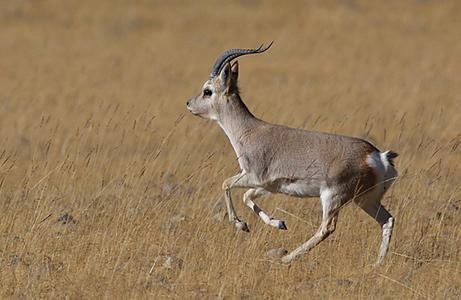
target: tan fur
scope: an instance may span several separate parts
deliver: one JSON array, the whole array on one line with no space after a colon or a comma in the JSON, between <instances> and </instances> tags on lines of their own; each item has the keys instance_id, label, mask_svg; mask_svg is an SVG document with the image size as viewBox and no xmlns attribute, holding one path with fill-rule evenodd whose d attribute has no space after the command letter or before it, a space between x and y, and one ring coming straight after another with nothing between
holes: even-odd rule
<instances>
[{"instance_id":1,"label":"tan fur","mask_svg":"<svg viewBox=\"0 0 461 300\"><path fill-rule=\"evenodd\" d=\"M249 188L243 201L258 214L265 223L280 229L286 229L285 222L271 218L252 202L255 198L268 192L285 194L300 197L321 197L323 211L323 221L317 233L305 243L283 258L283 262L290 262L297 256L310 250L334 231L339 211L346 202L353 201L361 207L383 227L383 241L378 262L382 262L387 251L393 224L393 218L380 204L380 200L385 191L379 179L396 173L391 162L383 161L382 154L379 150L368 142L361 139L333 134L302 130L268 123L253 116L240 97L237 84L238 72L238 65L236 61L231 67L228 63L219 75L210 79L204 84L202 93L187 102L188 109L194 114L216 121L228 137L236 154L241 172L225 180L223 186L230 221L238 228L247 231L247 225L238 218L233 207L230 192L232 188ZM384 163L389 166L387 170Z\"/></svg>"}]
</instances>

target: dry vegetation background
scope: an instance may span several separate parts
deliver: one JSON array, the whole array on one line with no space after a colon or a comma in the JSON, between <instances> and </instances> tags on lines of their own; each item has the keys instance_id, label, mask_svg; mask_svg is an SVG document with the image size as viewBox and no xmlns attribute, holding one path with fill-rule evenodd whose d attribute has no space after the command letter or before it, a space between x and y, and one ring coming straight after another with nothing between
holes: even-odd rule
<instances>
[{"instance_id":1,"label":"dry vegetation background","mask_svg":"<svg viewBox=\"0 0 461 300\"><path fill-rule=\"evenodd\" d=\"M0 8L0 298L216 298L220 299L305 298L458 299L461 295L461 146L461 75L461 6L459 1L258 1L2 1ZM186 114L185 99L199 92L217 55L229 47L253 47L271 40L277 41L267 54L240 59L240 83L245 101L256 115L274 123L369 138L381 149L392 149L400 153L397 163L401 176L383 201L397 219L388 262L380 268L369 267L376 259L381 234L377 223L351 204L341 212L337 231L324 243L288 267L270 261L264 253L275 247L292 249L312 236L320 220L319 199L299 199L276 195L257 202L271 214L286 221L289 231L277 231L263 224L241 201L242 191L234 192L234 202L240 217L249 223L251 233L238 232L220 217L218 204L222 181L239 170L231 146L217 125Z\"/></svg>"}]
</instances>

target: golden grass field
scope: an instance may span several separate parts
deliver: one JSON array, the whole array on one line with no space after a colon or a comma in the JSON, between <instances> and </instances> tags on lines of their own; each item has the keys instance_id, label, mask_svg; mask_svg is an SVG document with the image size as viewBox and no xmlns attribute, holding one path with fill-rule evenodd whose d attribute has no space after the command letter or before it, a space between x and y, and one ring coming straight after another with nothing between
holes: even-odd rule
<instances>
[{"instance_id":1,"label":"golden grass field","mask_svg":"<svg viewBox=\"0 0 461 300\"><path fill-rule=\"evenodd\" d=\"M27 299L39 298L212 299L457 299L461 298L461 57L461 1L301 1L213 1L2 1L0 14L0 298ZM381 238L379 225L353 204L342 209L335 234L288 267L266 258L266 251L283 246L291 251L315 232L322 214L318 199L301 199L278 195L256 201L269 213L286 221L289 231L278 231L262 223L241 201L242 191L233 192L236 211L250 225L250 233L237 232L227 221L218 220L222 180L238 172L238 164L229 142L216 124L190 115L185 108L185 100L199 92L218 54L231 47L252 47L275 39L275 45L265 54L240 59L240 82L243 99L255 115L273 123L367 138L383 150L391 149L401 154L395 162L401 175L382 202L397 219L389 255L383 267L373 267ZM167 255L178 259L171 269L164 265Z\"/></svg>"}]
</instances>

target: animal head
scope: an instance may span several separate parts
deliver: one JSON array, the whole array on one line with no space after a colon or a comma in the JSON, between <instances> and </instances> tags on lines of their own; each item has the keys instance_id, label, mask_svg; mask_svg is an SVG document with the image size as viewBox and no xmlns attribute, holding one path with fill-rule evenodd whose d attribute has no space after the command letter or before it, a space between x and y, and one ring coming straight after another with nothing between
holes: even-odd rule
<instances>
[{"instance_id":1,"label":"animal head","mask_svg":"<svg viewBox=\"0 0 461 300\"><path fill-rule=\"evenodd\" d=\"M272 41L267 47L263 47L263 45L255 49L230 49L219 56L214 65L211 72L210 77L203 85L200 94L188 100L186 104L188 110L193 114L208 119L218 121L223 113L227 110L227 107L233 105L233 99L239 99L239 97L231 97L239 94L237 82L238 76L238 62L231 63L237 57L244 55L262 53L271 47Z\"/></svg>"}]
</instances>

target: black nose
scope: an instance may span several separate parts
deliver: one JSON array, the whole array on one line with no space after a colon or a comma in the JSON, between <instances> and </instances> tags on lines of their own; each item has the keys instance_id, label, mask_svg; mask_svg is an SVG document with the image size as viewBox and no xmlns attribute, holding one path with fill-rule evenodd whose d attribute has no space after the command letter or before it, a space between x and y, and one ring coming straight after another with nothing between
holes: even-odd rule
<instances>
[{"instance_id":1,"label":"black nose","mask_svg":"<svg viewBox=\"0 0 461 300\"><path fill-rule=\"evenodd\" d=\"M186 106L189 106L189 102L191 101L187 101L186 104Z\"/></svg>"}]
</instances>

